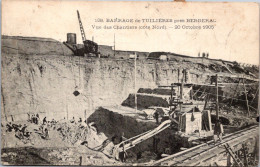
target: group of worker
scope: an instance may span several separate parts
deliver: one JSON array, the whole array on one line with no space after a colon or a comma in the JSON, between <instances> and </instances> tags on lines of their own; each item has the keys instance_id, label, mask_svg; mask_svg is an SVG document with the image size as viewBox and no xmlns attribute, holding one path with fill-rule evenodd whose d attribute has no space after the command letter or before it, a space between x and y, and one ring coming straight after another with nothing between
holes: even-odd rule
<instances>
[{"instance_id":1,"label":"group of worker","mask_svg":"<svg viewBox=\"0 0 260 167\"><path fill-rule=\"evenodd\" d=\"M73 117L70 121L70 123L76 123L74 124L81 123L83 122L83 121L81 117L80 116L78 121L75 120L75 117ZM84 122L84 123L87 123L86 119ZM65 119L65 118L64 117L64 119Z\"/></svg>"},{"instance_id":2,"label":"group of worker","mask_svg":"<svg viewBox=\"0 0 260 167\"><path fill-rule=\"evenodd\" d=\"M53 119L52 121L47 121L47 119L45 116L43 119L41 124L41 122L39 116L39 114L32 114L32 115L28 113L28 122L38 125L40 124L40 126L38 130L36 130L40 135L43 139L49 139L49 132L48 128L51 127L57 123L58 122ZM16 137L21 140L27 139L28 141L30 138L30 134L33 132L29 132L27 128L27 125L25 124L22 126L21 124L17 124L9 122L6 125L6 132L12 132L14 129L15 134L15 138Z\"/></svg>"},{"instance_id":3,"label":"group of worker","mask_svg":"<svg viewBox=\"0 0 260 167\"><path fill-rule=\"evenodd\" d=\"M49 132L48 128L46 124L42 124L39 128L39 132L42 132L40 134L42 139L49 140Z\"/></svg>"},{"instance_id":4,"label":"group of worker","mask_svg":"<svg viewBox=\"0 0 260 167\"><path fill-rule=\"evenodd\" d=\"M35 114L30 115L32 114L28 113L28 122L30 122L38 125L39 121L39 115L38 112L35 116Z\"/></svg>"},{"instance_id":5,"label":"group of worker","mask_svg":"<svg viewBox=\"0 0 260 167\"><path fill-rule=\"evenodd\" d=\"M15 134L15 138L16 137L21 140L24 139L29 139L31 132L28 131L27 126L25 123L23 126L20 124L19 125L14 123L8 122L6 125L6 132L12 132L14 129Z\"/></svg>"}]
</instances>

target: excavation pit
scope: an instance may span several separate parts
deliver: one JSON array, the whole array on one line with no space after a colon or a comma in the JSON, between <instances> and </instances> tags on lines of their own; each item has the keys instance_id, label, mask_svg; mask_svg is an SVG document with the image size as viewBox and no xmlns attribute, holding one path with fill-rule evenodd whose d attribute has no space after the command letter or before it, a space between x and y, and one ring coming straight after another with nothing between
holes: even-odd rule
<instances>
[{"instance_id":1,"label":"excavation pit","mask_svg":"<svg viewBox=\"0 0 260 167\"><path fill-rule=\"evenodd\" d=\"M140 119L139 113L130 113L129 111L125 112L117 113L115 110L114 112L105 108L100 107L87 119L88 123L94 122L98 133L104 133L108 139L116 145L120 143L120 137L128 139L154 129L158 126L155 120L150 120ZM174 125L153 136L148 139L141 142L134 147L127 150L127 158L126 162L132 163L139 162L147 162L153 160L161 159L163 155L168 154L172 154L180 151L182 147L186 147L185 148L194 146L194 142L198 138L195 136L191 137L183 136L177 133L177 126ZM196 145L200 143L195 143Z\"/></svg>"}]
</instances>

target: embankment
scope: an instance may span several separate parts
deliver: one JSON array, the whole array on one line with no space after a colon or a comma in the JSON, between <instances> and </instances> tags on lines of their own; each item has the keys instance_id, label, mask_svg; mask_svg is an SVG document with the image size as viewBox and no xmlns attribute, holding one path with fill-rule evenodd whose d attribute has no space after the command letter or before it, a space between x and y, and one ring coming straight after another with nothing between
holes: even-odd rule
<instances>
[{"instance_id":1,"label":"embankment","mask_svg":"<svg viewBox=\"0 0 260 167\"><path fill-rule=\"evenodd\" d=\"M2 84L1 88L2 92L1 104L2 114L2 121L27 119L27 113L35 114L39 112L41 119L46 115L48 119L54 118L58 120L65 118L69 119L81 117L87 119L99 106L120 105L132 93L141 88L155 88L161 85L167 85L178 81L178 69L189 69L191 81L195 83L210 83L210 78L208 74L215 74L217 71L212 70L208 65L202 68L201 63L181 60L175 61L138 60L136 72L136 90L134 87L134 79L135 75L134 64L134 60L125 59L101 58L90 58L73 56L71 51L67 47L61 43L52 39L16 37L12 37L4 36L2 40L2 60L1 64L2 70ZM228 75L232 75L225 70L218 74ZM229 69L233 71L232 76L237 73L230 65ZM72 93L78 90L80 94L76 96ZM218 67L219 61L216 64L213 60L211 63ZM210 60L207 60L207 64L210 64Z\"/></svg>"}]
</instances>

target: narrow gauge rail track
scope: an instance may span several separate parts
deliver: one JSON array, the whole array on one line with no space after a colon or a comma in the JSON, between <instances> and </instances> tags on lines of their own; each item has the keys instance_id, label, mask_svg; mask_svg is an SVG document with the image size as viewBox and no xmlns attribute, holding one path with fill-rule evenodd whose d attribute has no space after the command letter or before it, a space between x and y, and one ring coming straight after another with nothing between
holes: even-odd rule
<instances>
[{"instance_id":1,"label":"narrow gauge rail track","mask_svg":"<svg viewBox=\"0 0 260 167\"><path fill-rule=\"evenodd\" d=\"M233 133L223 137L223 139L221 143L216 143L218 144L214 145L214 141L212 140L206 143L199 145L178 153L169 156L160 160L148 164L146 165L153 166L198 166L200 165L205 166L205 162L209 162L211 160L215 160L218 155L226 152L226 150L224 146L225 144L229 144L230 146L235 147L247 140L251 138L253 138L257 136L259 131L259 127L256 125L250 127Z\"/></svg>"}]
</instances>

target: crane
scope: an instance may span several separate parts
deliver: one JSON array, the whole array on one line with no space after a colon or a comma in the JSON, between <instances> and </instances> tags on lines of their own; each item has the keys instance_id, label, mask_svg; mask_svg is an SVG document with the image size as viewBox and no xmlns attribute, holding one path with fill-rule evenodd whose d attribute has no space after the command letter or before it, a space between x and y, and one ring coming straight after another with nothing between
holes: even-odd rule
<instances>
[{"instance_id":1,"label":"crane","mask_svg":"<svg viewBox=\"0 0 260 167\"><path fill-rule=\"evenodd\" d=\"M83 48L82 45L67 43L69 42L62 42L70 49L71 49L76 56L84 56L86 55L91 56L93 53L96 56L98 56L99 52L98 51L98 44L90 40L87 40L86 37L82 22L81 20L79 11L77 9L77 13L79 24L80 30L83 44L84 44Z\"/></svg>"},{"instance_id":2,"label":"crane","mask_svg":"<svg viewBox=\"0 0 260 167\"><path fill-rule=\"evenodd\" d=\"M82 22L80 16L79 12L77 9L77 14L79 23L80 29L81 34L83 43L84 44L84 48L83 57L85 54L89 54L91 53L96 55L97 57L98 55L98 47L97 43L94 42L90 40L87 40L86 37Z\"/></svg>"},{"instance_id":3,"label":"crane","mask_svg":"<svg viewBox=\"0 0 260 167\"><path fill-rule=\"evenodd\" d=\"M80 28L82 39L83 42L86 41L85 31L84 30L81 20L80 15L78 10L77 9L77 14Z\"/></svg>"}]
</instances>

